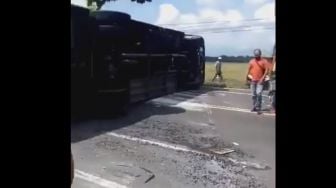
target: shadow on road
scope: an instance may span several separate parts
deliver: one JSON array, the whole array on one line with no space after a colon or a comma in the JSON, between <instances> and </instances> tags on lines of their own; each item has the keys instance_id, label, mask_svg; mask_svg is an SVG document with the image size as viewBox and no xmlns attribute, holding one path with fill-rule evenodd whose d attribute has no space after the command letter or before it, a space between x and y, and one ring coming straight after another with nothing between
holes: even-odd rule
<instances>
[{"instance_id":1,"label":"shadow on road","mask_svg":"<svg viewBox=\"0 0 336 188\"><path fill-rule=\"evenodd\" d=\"M88 117L72 120L71 125L71 143L75 143L101 135L114 130L129 126L155 115L161 115L178 114L186 112L186 110L182 108L152 103L143 102L130 106L128 114L124 116L110 116L100 117L94 116ZM183 95L175 94L162 97L173 99L174 104L192 99L200 95L216 90L216 88L203 88L199 90L191 90L185 91L189 95Z\"/></svg>"},{"instance_id":2,"label":"shadow on road","mask_svg":"<svg viewBox=\"0 0 336 188\"><path fill-rule=\"evenodd\" d=\"M184 109L176 107L163 106L159 106L154 104L146 103L142 103L131 106L128 115L122 116L117 117L117 116L94 118L94 117L83 119L78 119L71 122L71 143L79 142L114 130L129 126L135 123L155 115L163 115L184 113L185 111Z\"/></svg>"}]
</instances>

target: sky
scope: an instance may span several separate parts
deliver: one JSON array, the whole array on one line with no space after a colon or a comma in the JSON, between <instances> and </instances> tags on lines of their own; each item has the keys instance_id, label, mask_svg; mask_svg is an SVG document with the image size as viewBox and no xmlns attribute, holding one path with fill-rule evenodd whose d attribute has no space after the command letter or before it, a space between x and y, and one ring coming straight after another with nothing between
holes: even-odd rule
<instances>
[{"instance_id":1,"label":"sky","mask_svg":"<svg viewBox=\"0 0 336 188\"><path fill-rule=\"evenodd\" d=\"M275 0L152 0L152 2L141 4L136 3L129 0L119 0L106 3L101 10L109 10L125 12L131 15L133 19L182 31L188 33L202 36L205 40L206 56L232 55L252 55L254 49L258 48L262 50L264 56L270 56L275 42ZM71 4L86 6L86 0L71 0Z\"/></svg>"}]
</instances>

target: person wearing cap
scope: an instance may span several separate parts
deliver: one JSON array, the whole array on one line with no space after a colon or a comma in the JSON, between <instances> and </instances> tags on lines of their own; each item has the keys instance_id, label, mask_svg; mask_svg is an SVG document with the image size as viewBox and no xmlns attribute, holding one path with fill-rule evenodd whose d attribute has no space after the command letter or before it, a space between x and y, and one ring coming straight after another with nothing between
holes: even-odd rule
<instances>
[{"instance_id":1,"label":"person wearing cap","mask_svg":"<svg viewBox=\"0 0 336 188\"><path fill-rule=\"evenodd\" d=\"M223 58L219 57L218 58L215 64L215 68L216 72L214 78L213 76L212 83L216 78L217 76L220 77L221 82L223 80L221 68L221 63L222 65L221 59Z\"/></svg>"},{"instance_id":2,"label":"person wearing cap","mask_svg":"<svg viewBox=\"0 0 336 188\"><path fill-rule=\"evenodd\" d=\"M248 68L247 77L246 75L247 80L250 80L250 86L252 94L253 105L252 112L259 112L261 111L263 87L266 75L268 74L268 69L267 60L261 57L262 54L260 49L255 49L254 52L254 58L250 60Z\"/></svg>"}]
</instances>

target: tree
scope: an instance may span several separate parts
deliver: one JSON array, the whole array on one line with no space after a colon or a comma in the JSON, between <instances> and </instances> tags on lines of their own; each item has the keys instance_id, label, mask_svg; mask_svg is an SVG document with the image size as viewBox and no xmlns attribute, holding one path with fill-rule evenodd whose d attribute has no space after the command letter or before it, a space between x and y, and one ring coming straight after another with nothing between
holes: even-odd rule
<instances>
[{"instance_id":1,"label":"tree","mask_svg":"<svg viewBox=\"0 0 336 188\"><path fill-rule=\"evenodd\" d=\"M96 3L97 9L98 10L100 10L103 5L107 2L113 1L117 1L115 0L87 0L87 3L88 7L91 7L93 3ZM133 2L141 3L141 4L146 2L150 2L153 0L130 0Z\"/></svg>"}]
</instances>

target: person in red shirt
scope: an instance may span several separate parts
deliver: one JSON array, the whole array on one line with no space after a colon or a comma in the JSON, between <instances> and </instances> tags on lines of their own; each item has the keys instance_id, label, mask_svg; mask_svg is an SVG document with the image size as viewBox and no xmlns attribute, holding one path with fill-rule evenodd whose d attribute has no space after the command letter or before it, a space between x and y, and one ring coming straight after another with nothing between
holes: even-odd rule
<instances>
[{"instance_id":1,"label":"person in red shirt","mask_svg":"<svg viewBox=\"0 0 336 188\"><path fill-rule=\"evenodd\" d=\"M252 93L253 107L251 111L255 111L259 112L261 111L262 97L263 86L264 84L265 78L268 73L268 69L267 60L261 57L261 53L262 54L260 49L255 49L254 52L254 58L250 60L248 68L247 77L247 79L251 80L250 85L251 91Z\"/></svg>"}]
</instances>

